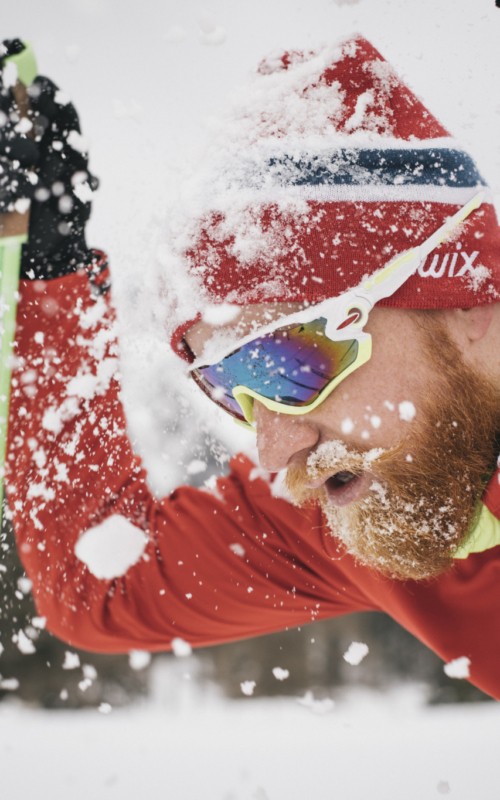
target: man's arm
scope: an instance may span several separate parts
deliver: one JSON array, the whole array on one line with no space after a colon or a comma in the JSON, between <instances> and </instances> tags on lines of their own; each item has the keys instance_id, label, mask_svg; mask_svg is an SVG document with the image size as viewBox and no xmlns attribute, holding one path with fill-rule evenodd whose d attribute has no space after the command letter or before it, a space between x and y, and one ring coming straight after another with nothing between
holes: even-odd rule
<instances>
[{"instance_id":1,"label":"man's arm","mask_svg":"<svg viewBox=\"0 0 500 800\"><path fill-rule=\"evenodd\" d=\"M48 619L48 628L68 642L92 650L115 652L135 648L166 650L176 636L198 646L260 634L355 610L373 608L344 573L341 562L332 561L325 550L319 512L305 513L274 497L265 481L249 478L253 465L240 457L228 478L219 480L216 493L182 487L161 502L155 499L147 485L147 476L129 443L120 395L114 313L106 293L107 273L98 261L93 266L57 280L21 282L6 484L20 555L32 582L38 613ZM97 578L75 554L75 545L85 533L111 518L126 523L146 535L146 546L140 559L117 578Z\"/></svg>"}]
</instances>

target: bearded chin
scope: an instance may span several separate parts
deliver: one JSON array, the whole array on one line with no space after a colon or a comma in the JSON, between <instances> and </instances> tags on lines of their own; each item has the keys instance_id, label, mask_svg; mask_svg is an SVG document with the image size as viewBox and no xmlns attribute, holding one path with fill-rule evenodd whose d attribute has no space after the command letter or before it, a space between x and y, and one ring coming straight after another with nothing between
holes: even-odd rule
<instances>
[{"instance_id":1,"label":"bearded chin","mask_svg":"<svg viewBox=\"0 0 500 800\"><path fill-rule=\"evenodd\" d=\"M398 579L419 579L428 578L446 571L451 566L454 551L463 540L473 521L476 510L475 493L470 491L470 476L462 474L468 488L451 502L447 491L443 498L435 486L432 496L427 486L421 494L416 483L403 485L402 480L392 485L374 479L368 497L338 509L331 505L326 498L319 498L322 508L330 528L348 552L361 562L376 569L382 573Z\"/></svg>"},{"instance_id":2,"label":"bearded chin","mask_svg":"<svg viewBox=\"0 0 500 800\"><path fill-rule=\"evenodd\" d=\"M480 500L489 476L495 471L500 435L500 395L492 383L472 371L440 325L433 324L423 330L423 355L428 361L431 378L407 437L396 447L371 461L370 470L374 478L368 493L361 499L339 508L329 502L325 489L305 490L303 485L311 475L311 464L315 477L331 475L338 471L350 469L364 457L362 451L350 451L345 460L328 457L329 449L325 446L325 458L321 459L321 447L301 467L290 470L286 481L292 498L298 505L318 501L334 536L358 561L394 578L419 580L439 575L452 566L454 552L467 536L478 513ZM338 452L340 443L328 443L336 446L330 448L330 453Z\"/></svg>"}]
</instances>

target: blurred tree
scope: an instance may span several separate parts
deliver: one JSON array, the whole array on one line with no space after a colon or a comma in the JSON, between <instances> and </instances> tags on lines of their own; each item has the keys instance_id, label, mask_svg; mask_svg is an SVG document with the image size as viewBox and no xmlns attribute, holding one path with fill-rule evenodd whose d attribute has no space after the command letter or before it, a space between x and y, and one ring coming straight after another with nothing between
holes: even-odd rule
<instances>
[{"instance_id":1,"label":"blurred tree","mask_svg":"<svg viewBox=\"0 0 500 800\"><path fill-rule=\"evenodd\" d=\"M297 695L311 689L319 697L327 695L334 689L356 685L362 685L383 690L402 682L417 682L425 685L429 703L474 702L492 699L466 681L451 679L444 674L442 660L384 613L365 612L315 623L275 634L206 649L203 653L206 674L211 675L223 688L226 694L234 698L243 697L239 683L249 680L256 681L254 696ZM365 643L369 648L369 653L358 666L352 666L344 660L343 655L353 641ZM289 677L282 681L275 678L272 671L276 667L289 670Z\"/></svg>"}]
</instances>

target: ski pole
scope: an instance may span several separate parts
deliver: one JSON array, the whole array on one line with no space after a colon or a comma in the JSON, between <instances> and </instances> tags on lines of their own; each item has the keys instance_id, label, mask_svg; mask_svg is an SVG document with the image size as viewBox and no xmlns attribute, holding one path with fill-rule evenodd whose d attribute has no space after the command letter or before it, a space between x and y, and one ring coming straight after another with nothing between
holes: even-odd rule
<instances>
[{"instance_id":1,"label":"ski pole","mask_svg":"<svg viewBox=\"0 0 500 800\"><path fill-rule=\"evenodd\" d=\"M19 275L21 262L22 246L28 239L28 213L11 212L0 216L0 334L1 338L0 357L0 528L2 520L5 464L6 454L13 350L15 335ZM13 63L17 69L18 80L24 87L28 87L37 75L37 68L33 50L30 44L25 43L25 48L22 52L5 59L4 63L9 62ZM14 90L15 95L20 94Z\"/></svg>"}]
</instances>

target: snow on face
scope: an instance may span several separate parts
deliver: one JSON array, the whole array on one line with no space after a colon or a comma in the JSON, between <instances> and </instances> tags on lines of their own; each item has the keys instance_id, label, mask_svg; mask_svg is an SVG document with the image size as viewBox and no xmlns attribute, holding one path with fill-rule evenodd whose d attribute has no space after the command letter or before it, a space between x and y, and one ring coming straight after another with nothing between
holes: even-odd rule
<instances>
[{"instance_id":1,"label":"snow on face","mask_svg":"<svg viewBox=\"0 0 500 800\"><path fill-rule=\"evenodd\" d=\"M312 479L317 478L324 473L329 470L330 474L333 474L340 469L350 469L362 471L371 469L374 462L382 456L384 452L381 448L374 448L364 453L355 453L346 446L343 442L336 440L331 440L323 443L318 446L315 451L310 454L307 460L308 473Z\"/></svg>"},{"instance_id":2,"label":"snow on face","mask_svg":"<svg viewBox=\"0 0 500 800\"><path fill-rule=\"evenodd\" d=\"M399 415L400 419L404 421L411 422L415 416L416 410L414 404L410 401L403 401L398 405Z\"/></svg>"}]
</instances>

